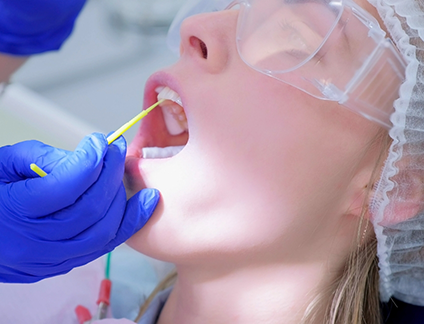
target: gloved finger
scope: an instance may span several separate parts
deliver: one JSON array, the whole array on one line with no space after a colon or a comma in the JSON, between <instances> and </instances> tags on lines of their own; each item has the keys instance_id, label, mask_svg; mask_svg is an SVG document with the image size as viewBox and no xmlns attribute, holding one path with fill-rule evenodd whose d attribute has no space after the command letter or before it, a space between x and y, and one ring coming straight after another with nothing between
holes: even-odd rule
<instances>
[{"instance_id":1,"label":"gloved finger","mask_svg":"<svg viewBox=\"0 0 424 324\"><path fill-rule=\"evenodd\" d=\"M39 178L39 176L30 169L30 164L35 163L44 170L49 173L57 163L67 156L71 152L50 146L38 141L33 140L29 141L24 141L11 146L5 146L0 148L0 182L14 182L30 178Z\"/></svg>"},{"instance_id":2,"label":"gloved finger","mask_svg":"<svg viewBox=\"0 0 424 324\"><path fill-rule=\"evenodd\" d=\"M33 275L41 275L45 270L47 265L56 267L56 271L61 271L70 265L77 266L84 264L105 253L100 253L104 248L116 235L116 233L120 226L125 209L126 195L124 187L120 186L116 196L105 216L99 221L76 236L66 240L59 241L32 239L32 243L29 249L33 248L41 249L50 252L33 258L30 256L24 261L30 264L36 264L40 267L33 267Z\"/></svg>"},{"instance_id":3,"label":"gloved finger","mask_svg":"<svg viewBox=\"0 0 424 324\"><path fill-rule=\"evenodd\" d=\"M112 205L111 210L105 218L100 221L86 231L68 241L63 242L59 245L54 242L46 242L43 248L52 251L48 254L34 261L45 264L53 264L55 260L64 260L54 268L58 272L63 271L68 267L73 267L85 264L111 251L117 246L121 244L144 226L153 213L160 198L160 194L158 190L154 189L144 189L129 200L127 206L124 217L116 217L116 208L120 209L119 204ZM125 190L119 190L116 200L125 199ZM45 266L40 267L40 273L45 270ZM67 255L68 259L64 259Z\"/></svg>"},{"instance_id":4,"label":"gloved finger","mask_svg":"<svg viewBox=\"0 0 424 324\"><path fill-rule=\"evenodd\" d=\"M7 208L16 212L15 214L30 217L38 217L50 214L57 211L74 204L79 197L97 180L103 166L103 158L108 148L106 137L101 134L95 133L85 137L75 151L67 155L46 177L29 179L9 184L8 192L9 198L5 203Z\"/></svg>"},{"instance_id":5,"label":"gloved finger","mask_svg":"<svg viewBox=\"0 0 424 324\"><path fill-rule=\"evenodd\" d=\"M0 282L15 283L34 283L46 278L60 275L68 273L72 268L68 263L68 269L62 264L50 263L46 264L41 262L36 262L34 263L27 263L21 264L19 268L11 267L4 266L0 265Z\"/></svg>"},{"instance_id":6,"label":"gloved finger","mask_svg":"<svg viewBox=\"0 0 424 324\"><path fill-rule=\"evenodd\" d=\"M109 149L104 159L104 165L98 180L72 205L51 215L33 220L32 222L37 224L37 236L43 240L65 240L76 236L101 220L107 213L111 213L110 209L113 203L120 206L114 206L114 217L121 219L125 211L126 199L124 194L119 201L115 201L118 190L124 191L122 180L124 171L126 148L125 140L122 138L109 146Z\"/></svg>"},{"instance_id":7,"label":"gloved finger","mask_svg":"<svg viewBox=\"0 0 424 324\"><path fill-rule=\"evenodd\" d=\"M30 275L22 271L17 270L14 268L2 265L0 265L0 282L3 283L31 283L36 282L42 279L44 278L42 277Z\"/></svg>"},{"instance_id":8,"label":"gloved finger","mask_svg":"<svg viewBox=\"0 0 424 324\"><path fill-rule=\"evenodd\" d=\"M160 192L156 189L147 188L137 193L128 200L124 217L115 238L109 242L105 249L108 252L113 250L117 246L123 243L143 227L151 217L160 199Z\"/></svg>"}]
</instances>

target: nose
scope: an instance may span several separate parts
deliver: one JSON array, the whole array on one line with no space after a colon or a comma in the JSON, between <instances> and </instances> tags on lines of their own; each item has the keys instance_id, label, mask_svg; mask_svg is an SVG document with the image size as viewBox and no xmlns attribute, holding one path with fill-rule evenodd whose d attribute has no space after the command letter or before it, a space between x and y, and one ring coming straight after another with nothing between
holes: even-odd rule
<instances>
[{"instance_id":1,"label":"nose","mask_svg":"<svg viewBox=\"0 0 424 324\"><path fill-rule=\"evenodd\" d=\"M237 23L238 11L234 10L225 10L220 12L200 14L188 18L182 23L180 32L181 34L181 46L180 50L181 58L188 58L192 60L202 69L211 73L218 73L224 69L233 55L237 55L235 40L236 27Z\"/></svg>"}]
</instances>

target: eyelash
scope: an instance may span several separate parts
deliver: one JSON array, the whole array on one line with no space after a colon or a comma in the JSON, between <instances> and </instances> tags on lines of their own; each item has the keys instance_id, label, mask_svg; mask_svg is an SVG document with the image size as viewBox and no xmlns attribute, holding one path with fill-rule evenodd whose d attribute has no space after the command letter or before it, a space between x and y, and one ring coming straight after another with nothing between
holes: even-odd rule
<instances>
[{"instance_id":1,"label":"eyelash","mask_svg":"<svg viewBox=\"0 0 424 324\"><path fill-rule=\"evenodd\" d=\"M282 19L284 20L281 20L279 24L278 24L283 30L286 29L294 29L291 24L292 23L288 23L286 19Z\"/></svg>"}]
</instances>

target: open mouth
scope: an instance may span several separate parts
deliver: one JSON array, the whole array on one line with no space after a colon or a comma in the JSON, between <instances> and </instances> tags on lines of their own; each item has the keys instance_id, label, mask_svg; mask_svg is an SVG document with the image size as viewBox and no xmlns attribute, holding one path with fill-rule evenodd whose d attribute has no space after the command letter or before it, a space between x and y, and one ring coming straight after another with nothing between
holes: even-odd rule
<instances>
[{"instance_id":1,"label":"open mouth","mask_svg":"<svg viewBox=\"0 0 424 324\"><path fill-rule=\"evenodd\" d=\"M155 93L150 96L151 101L165 100L160 105L160 109L156 108L145 120L141 126L136 137L131 146L136 146L137 156L144 159L157 159L173 157L179 153L185 146L188 140L188 124L182 101L178 93L167 86L156 86Z\"/></svg>"}]
</instances>

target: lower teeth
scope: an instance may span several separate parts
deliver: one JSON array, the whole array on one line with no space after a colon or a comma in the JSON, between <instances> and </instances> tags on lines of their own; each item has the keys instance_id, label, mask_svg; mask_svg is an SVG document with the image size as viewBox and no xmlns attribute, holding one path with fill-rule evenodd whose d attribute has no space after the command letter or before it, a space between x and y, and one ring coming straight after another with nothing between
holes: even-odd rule
<instances>
[{"instance_id":1,"label":"lower teeth","mask_svg":"<svg viewBox=\"0 0 424 324\"><path fill-rule=\"evenodd\" d=\"M172 146L163 148L157 147L148 147L142 148L142 155L144 159L165 158L171 157L179 153L184 147L185 146Z\"/></svg>"},{"instance_id":2,"label":"lower teeth","mask_svg":"<svg viewBox=\"0 0 424 324\"><path fill-rule=\"evenodd\" d=\"M181 106L173 102L168 100L161 104L165 124L170 135L178 135L182 133L187 130L187 122L186 117L183 111Z\"/></svg>"}]
</instances>

